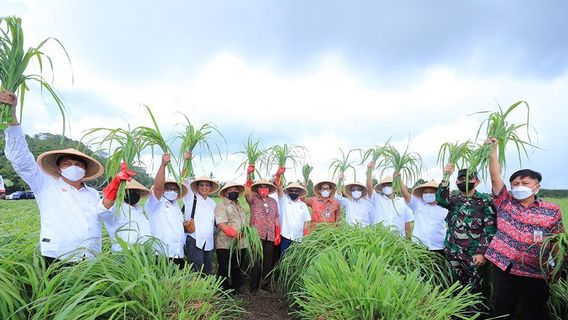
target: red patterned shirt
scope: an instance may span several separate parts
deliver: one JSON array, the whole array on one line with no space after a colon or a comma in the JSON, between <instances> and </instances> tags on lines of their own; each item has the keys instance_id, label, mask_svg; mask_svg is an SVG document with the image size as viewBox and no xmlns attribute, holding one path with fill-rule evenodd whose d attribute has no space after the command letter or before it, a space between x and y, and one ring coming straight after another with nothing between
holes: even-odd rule
<instances>
[{"instance_id":1,"label":"red patterned shirt","mask_svg":"<svg viewBox=\"0 0 568 320\"><path fill-rule=\"evenodd\" d=\"M337 222L340 216L340 207L338 202L333 198L314 197L310 197L305 200L306 205L312 208L312 212L311 221L315 223L319 223L323 222L332 223Z\"/></svg>"},{"instance_id":2,"label":"red patterned shirt","mask_svg":"<svg viewBox=\"0 0 568 320\"><path fill-rule=\"evenodd\" d=\"M249 205L251 214L250 219L250 225L256 228L259 232L260 238L264 240L274 241L275 233L275 222L278 218L278 205L275 199L268 197L261 197L258 195L251 195L246 197Z\"/></svg>"},{"instance_id":3,"label":"red patterned shirt","mask_svg":"<svg viewBox=\"0 0 568 320\"><path fill-rule=\"evenodd\" d=\"M539 260L541 246L539 245L541 238L554 233L562 232L562 217L560 207L555 204L538 199L526 208L510 194L505 186L498 194L493 196L494 203L497 209L497 231L484 256L502 270L506 270L511 264L510 274L535 278L545 278ZM543 266L547 263L548 253L543 256Z\"/></svg>"}]
</instances>

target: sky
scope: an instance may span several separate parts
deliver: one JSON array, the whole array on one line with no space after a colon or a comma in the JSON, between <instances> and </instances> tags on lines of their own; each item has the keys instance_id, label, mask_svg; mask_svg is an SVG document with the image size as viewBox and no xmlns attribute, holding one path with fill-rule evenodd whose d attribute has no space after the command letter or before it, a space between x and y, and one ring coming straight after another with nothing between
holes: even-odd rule
<instances>
[{"instance_id":1,"label":"sky","mask_svg":"<svg viewBox=\"0 0 568 320\"><path fill-rule=\"evenodd\" d=\"M215 136L210 142L219 145L223 155L211 161L203 150L195 150L197 175L213 173L219 181L244 180L244 173L236 170L244 158L238 154L250 133L265 147L287 143L304 146L309 153L299 162L314 166L313 181L332 178L329 168L332 160L341 156L341 150L367 149L390 141L396 148L419 153L425 165L421 178L441 180L441 165L435 162L441 143L475 139L479 127L487 116L477 112L505 108L520 100L528 102L530 113L530 132L532 141L539 149L530 148L520 164L514 146L509 146L504 177L521 168L531 168L543 173L542 187L553 189L568 189L566 128L568 92L568 3L563 1L322 1L73 1L69 0L33 1L4 0L0 4L0 15L17 15L23 19L26 42L31 46L50 36L59 39L70 56L71 65L56 43L47 44L44 51L54 60L53 84L66 102L70 118L66 135L79 140L87 129L97 127L112 128L152 124L142 104L151 107L165 136L173 138L184 129L182 112L197 126L214 123L227 141ZM25 101L22 125L27 134L43 132L62 133L62 120L55 105L33 86ZM346 180L364 180L364 165L354 152L357 176L348 171ZM150 173L155 172L159 155L145 153L144 160ZM515 123L526 121L527 108L516 109L510 120ZM288 165L287 180L301 179L301 169ZM177 154L180 145L172 140L172 147Z\"/></svg>"}]
</instances>

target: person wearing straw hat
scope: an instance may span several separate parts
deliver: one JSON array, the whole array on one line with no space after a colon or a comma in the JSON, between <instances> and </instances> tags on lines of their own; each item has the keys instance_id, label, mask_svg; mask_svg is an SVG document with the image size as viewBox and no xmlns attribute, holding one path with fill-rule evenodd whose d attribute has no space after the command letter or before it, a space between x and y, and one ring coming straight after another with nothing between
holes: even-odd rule
<instances>
[{"instance_id":1,"label":"person wearing straw hat","mask_svg":"<svg viewBox=\"0 0 568 320\"><path fill-rule=\"evenodd\" d=\"M418 186L413 189L411 194L405 184L401 180L401 190L405 200L414 213L414 220L413 239L417 240L426 246L430 250L444 256L444 242L447 230L446 224L445 220L448 214L448 210L437 205L435 197L439 183L432 180Z\"/></svg>"},{"instance_id":2,"label":"person wearing straw hat","mask_svg":"<svg viewBox=\"0 0 568 320\"><path fill-rule=\"evenodd\" d=\"M374 208L372 204L368 199L366 195L367 193L367 188L361 183L356 181L345 185L343 191L348 197L344 197L338 190L335 198L339 204L345 208L346 218L347 225L365 227L371 225ZM344 177L340 174L340 183Z\"/></svg>"},{"instance_id":3,"label":"person wearing straw hat","mask_svg":"<svg viewBox=\"0 0 568 320\"><path fill-rule=\"evenodd\" d=\"M250 209L250 225L257 229L262 243L263 251L262 267L259 261L256 262L251 272L251 279L250 288L251 292L255 292L262 285L262 289L268 289L268 279L267 275L272 271L274 264L274 248L281 243L281 233L279 219L278 203L275 199L269 196L276 192L276 187L272 182L262 179L251 185L250 190L245 190L246 199Z\"/></svg>"},{"instance_id":4,"label":"person wearing straw hat","mask_svg":"<svg viewBox=\"0 0 568 320\"><path fill-rule=\"evenodd\" d=\"M103 174L104 168L100 162L80 151L72 148L45 152L39 155L36 161L29 149L22 129L18 122L15 110L17 98L13 93L2 91L0 95L0 103L12 105L12 120L5 132L6 139L5 154L16 172L30 187L34 193L40 213L40 250L48 265L59 259L67 259L74 261L84 258L90 258L101 250L101 213L97 210L100 197L96 189L86 186L85 182L96 179Z\"/></svg>"},{"instance_id":5,"label":"person wearing straw hat","mask_svg":"<svg viewBox=\"0 0 568 320\"><path fill-rule=\"evenodd\" d=\"M161 163L155 178L154 184L151 190L151 194L145 204L145 209L149 219L152 236L163 242L155 244L157 251L165 255L171 262L175 264L181 269L185 267L184 256L184 246L185 238L183 226L183 215L179 206L178 202L187 192L187 187L183 185L181 187L175 180L166 180L165 175L166 168L171 159L170 154L166 153L162 155Z\"/></svg>"},{"instance_id":6,"label":"person wearing straw hat","mask_svg":"<svg viewBox=\"0 0 568 320\"><path fill-rule=\"evenodd\" d=\"M120 242L128 244L142 243L148 240L151 235L151 230L150 223L143 211L143 208L138 205L141 198L149 197L151 191L132 178L130 181L126 181L125 196L124 201L121 205L120 212L116 213L114 206L116 198L106 194L100 202L101 209L105 212L102 218L109 234L112 243L111 248L112 251L122 251L122 246Z\"/></svg>"},{"instance_id":7,"label":"person wearing straw hat","mask_svg":"<svg viewBox=\"0 0 568 320\"><path fill-rule=\"evenodd\" d=\"M394 177L390 176L383 177L373 188L372 183L372 174L375 164L372 160L367 167L372 170L367 170L367 182L368 194L375 208L372 224L383 223L385 226L394 228L400 235L409 239L411 238L412 230L413 212L408 206L404 199L394 194L392 186ZM400 175L395 172L394 175Z\"/></svg>"},{"instance_id":8,"label":"person wearing straw hat","mask_svg":"<svg viewBox=\"0 0 568 320\"><path fill-rule=\"evenodd\" d=\"M245 250L248 246L247 240L240 237L239 231L243 226L247 224L247 216L245 210L238 201L239 197L244 194L245 187L241 184L231 181L226 183L218 193L222 199L216 206L214 211L217 228L215 235L215 243L218 265L218 275L223 279L222 286L224 290L232 289L234 293L239 293L242 284L243 272L239 264L246 257ZM234 239L238 239L237 249L232 254L230 249Z\"/></svg>"},{"instance_id":9,"label":"person wearing straw hat","mask_svg":"<svg viewBox=\"0 0 568 320\"><path fill-rule=\"evenodd\" d=\"M220 184L207 176L201 176L192 181L188 180L184 182L189 191L184 197L185 211L185 217L184 226L186 234L186 239L185 243L188 259L191 264L194 271L199 271L208 274L212 274L212 255L214 247L215 217L214 211L216 206L215 201L208 196L220 190ZM187 160L191 158L191 153L186 152L184 158Z\"/></svg>"},{"instance_id":10,"label":"person wearing straw hat","mask_svg":"<svg viewBox=\"0 0 568 320\"><path fill-rule=\"evenodd\" d=\"M330 181L324 180L315 184L313 188L314 197L306 197L301 199L306 203L306 205L312 209L310 228L311 231L316 228L319 223L336 223L340 219L341 213L340 205L333 196L336 192L336 184Z\"/></svg>"},{"instance_id":11,"label":"person wearing straw hat","mask_svg":"<svg viewBox=\"0 0 568 320\"><path fill-rule=\"evenodd\" d=\"M281 228L281 256L285 255L285 252L292 242L301 242L303 236L309 234L309 225L311 218L307 205L299 199L307 195L307 191L301 184L294 182L287 185L284 189L279 185L277 185L277 189L279 200L279 221Z\"/></svg>"}]
</instances>

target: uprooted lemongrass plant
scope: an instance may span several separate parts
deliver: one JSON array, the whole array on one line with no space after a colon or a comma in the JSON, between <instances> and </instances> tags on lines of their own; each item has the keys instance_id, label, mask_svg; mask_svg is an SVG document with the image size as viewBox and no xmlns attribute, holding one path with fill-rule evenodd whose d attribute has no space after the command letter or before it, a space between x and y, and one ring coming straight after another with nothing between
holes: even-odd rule
<instances>
[{"instance_id":1,"label":"uprooted lemongrass plant","mask_svg":"<svg viewBox=\"0 0 568 320\"><path fill-rule=\"evenodd\" d=\"M41 50L50 41L58 44L63 50L68 61L71 63L69 56L66 50L59 40L55 38L48 38L40 42L36 47L24 48L24 35L22 27L22 19L15 17L0 17L0 89L14 92L19 96L20 108L20 121L22 120L25 92L29 90L29 82L34 82L47 91L57 106L63 119L63 129L62 140L65 133L65 125L67 112L65 104L61 97L52 86L42 75L44 63L47 62L53 74L53 66L51 58ZM0 104L0 130L5 129L9 123L13 121L12 107L4 104ZM26 73L29 65L31 61L36 61L39 69L39 73Z\"/></svg>"},{"instance_id":2,"label":"uprooted lemongrass plant","mask_svg":"<svg viewBox=\"0 0 568 320\"><path fill-rule=\"evenodd\" d=\"M244 155L246 159L240 163L237 169L237 172L246 168L248 177L248 181L253 182L255 179L255 173L259 174L261 169L262 168L257 168L257 165L262 165L262 160L266 155L267 151L263 149L258 138L255 142L251 134L248 135L247 141L244 145L244 149L235 153L238 154ZM249 171L249 167L254 167L254 170Z\"/></svg>"},{"instance_id":3,"label":"uprooted lemongrass plant","mask_svg":"<svg viewBox=\"0 0 568 320\"><path fill-rule=\"evenodd\" d=\"M466 164L470 157L474 146L470 141L467 141L462 143L457 142L453 143L447 142L441 145L438 153L437 162L438 164L443 166L447 164L454 164L459 168L463 168ZM449 176L445 171L444 174L443 179L448 181Z\"/></svg>"},{"instance_id":4,"label":"uprooted lemongrass plant","mask_svg":"<svg viewBox=\"0 0 568 320\"><path fill-rule=\"evenodd\" d=\"M179 159L183 159L182 168L182 179L190 178L191 179L195 178L194 171L193 160L196 156L195 152L196 148L202 150L214 163L214 155L213 151L214 149L221 159L221 151L217 143L211 142L210 144L210 140L214 134L217 134L226 142L225 138L215 125L211 123L206 123L198 128L194 126L186 115L183 115L186 121L185 129L175 137L181 141ZM192 157L189 159L184 159L184 152L188 152L192 153Z\"/></svg>"},{"instance_id":5,"label":"uprooted lemongrass plant","mask_svg":"<svg viewBox=\"0 0 568 320\"><path fill-rule=\"evenodd\" d=\"M309 197L313 196L313 182L310 178L310 175L314 168L314 167L306 163L306 164L303 165L302 170L302 174L304 186L305 186L308 192Z\"/></svg>"},{"instance_id":6,"label":"uprooted lemongrass plant","mask_svg":"<svg viewBox=\"0 0 568 320\"><path fill-rule=\"evenodd\" d=\"M258 230L254 227L244 224L239 230L239 238L235 237L231 243L229 259L229 266L231 266L233 257L236 256L238 266L245 272L251 271L255 264L262 264L263 256L263 251L262 242ZM245 251L247 258L243 257L239 254L235 253L239 251L239 243L244 240L246 244ZM231 275L231 268L229 268L229 278ZM245 261L247 265L244 265Z\"/></svg>"},{"instance_id":7,"label":"uprooted lemongrass plant","mask_svg":"<svg viewBox=\"0 0 568 320\"><path fill-rule=\"evenodd\" d=\"M419 154L414 152L408 152L408 145L404 152L400 153L396 148L389 144L381 149L381 157L377 165L377 169L380 170L382 176L388 169L400 174L393 177L393 181L392 185L394 193L401 194L401 180L404 179L406 183L411 183L417 180L420 176L424 166L421 158Z\"/></svg>"},{"instance_id":8,"label":"uprooted lemongrass plant","mask_svg":"<svg viewBox=\"0 0 568 320\"><path fill-rule=\"evenodd\" d=\"M150 148L153 159L154 158L155 148L158 147L163 153L167 153L171 155L172 160L176 160L166 140L162 134L160 130L156 120L149 106L143 105L147 110L152 121L153 127L140 126L134 129L136 131L136 135L140 137L145 143L146 148ZM174 177L176 181L180 180L177 172L174 168L171 161L167 167L170 174Z\"/></svg>"},{"instance_id":9,"label":"uprooted lemongrass plant","mask_svg":"<svg viewBox=\"0 0 568 320\"><path fill-rule=\"evenodd\" d=\"M527 146L536 147L531 141L529 119L529 106L527 102L523 101L518 101L509 107L504 113L500 106L499 111L490 113L488 118L481 123L477 133L476 140L480 138L494 138L497 140L499 155L499 165L504 169L506 165L506 146L510 141L515 145L519 162L521 163L523 154L528 157ZM492 145L484 143L472 152L470 157L468 170L477 170L483 178L487 178L488 166L492 151ZM527 109L526 122L518 124L509 122L507 118L515 109L521 105L525 105ZM520 137L517 130L526 128L526 137L527 141ZM480 137L482 130L485 134L485 137ZM478 112L481 113L489 113L489 111Z\"/></svg>"},{"instance_id":10,"label":"uprooted lemongrass plant","mask_svg":"<svg viewBox=\"0 0 568 320\"><path fill-rule=\"evenodd\" d=\"M296 168L301 160L305 159L307 151L304 146L295 145L291 145L285 144L281 146L279 144L269 148L266 159L266 164L267 170L270 170L271 165L276 165L280 168L286 168L287 164L292 164L292 168ZM281 184L285 186L285 180L283 174L281 178Z\"/></svg>"},{"instance_id":11,"label":"uprooted lemongrass plant","mask_svg":"<svg viewBox=\"0 0 568 320\"><path fill-rule=\"evenodd\" d=\"M82 139L95 136L86 142L94 145L100 150L106 151L109 155L105 164L105 173L106 179L110 181L118 172L122 170L121 166L124 164L126 168L132 170L133 166L142 164L141 157L142 151L148 146L148 142L144 138L137 129L132 130L119 128L114 129L108 128L94 128L86 131ZM115 214L119 214L123 202L126 194L126 182L122 181L119 187L115 204ZM96 136L102 133L102 136Z\"/></svg>"},{"instance_id":12,"label":"uprooted lemongrass plant","mask_svg":"<svg viewBox=\"0 0 568 320\"><path fill-rule=\"evenodd\" d=\"M357 162L356 160L351 160L352 156L352 153L361 151L358 149L352 149L345 153L340 147L339 150L342 156L339 158L332 159L329 169L332 173L332 179L337 179L337 184L336 188L337 192L341 192L343 189L344 179L344 175L348 170L352 171L354 176L354 180L356 180L356 173L355 166Z\"/></svg>"}]
</instances>

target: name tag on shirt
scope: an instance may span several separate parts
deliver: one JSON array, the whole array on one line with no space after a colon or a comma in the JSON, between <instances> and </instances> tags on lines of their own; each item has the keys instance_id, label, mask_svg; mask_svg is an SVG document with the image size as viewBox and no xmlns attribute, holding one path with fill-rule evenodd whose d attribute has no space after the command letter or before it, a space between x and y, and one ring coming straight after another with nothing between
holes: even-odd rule
<instances>
[{"instance_id":1,"label":"name tag on shirt","mask_svg":"<svg viewBox=\"0 0 568 320\"><path fill-rule=\"evenodd\" d=\"M542 242L543 240L543 231L541 230L535 230L533 233L533 241L536 243Z\"/></svg>"}]
</instances>

